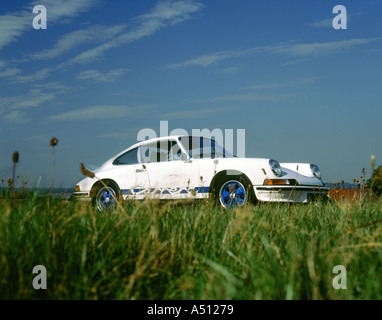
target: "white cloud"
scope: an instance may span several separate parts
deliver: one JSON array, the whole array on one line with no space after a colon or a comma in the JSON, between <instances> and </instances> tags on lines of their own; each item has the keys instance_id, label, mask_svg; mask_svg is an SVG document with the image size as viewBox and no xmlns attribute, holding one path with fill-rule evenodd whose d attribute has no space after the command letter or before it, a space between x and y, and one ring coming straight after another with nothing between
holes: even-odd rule
<instances>
[{"instance_id":1,"label":"white cloud","mask_svg":"<svg viewBox=\"0 0 382 320\"><path fill-rule=\"evenodd\" d=\"M32 108L40 107L45 103L53 101L57 95L65 92L64 89L57 84L51 83L53 84L41 85L34 85L35 88L30 90L26 94L18 96L0 97L0 116L4 119L10 122L17 123L24 123L28 121L31 117L30 116L31 114L26 112L27 109Z\"/></svg>"},{"instance_id":2,"label":"white cloud","mask_svg":"<svg viewBox=\"0 0 382 320\"><path fill-rule=\"evenodd\" d=\"M28 122L29 120L26 116L25 112L21 111L10 111L10 112L3 115L3 118L12 123L23 124Z\"/></svg>"},{"instance_id":3,"label":"white cloud","mask_svg":"<svg viewBox=\"0 0 382 320\"><path fill-rule=\"evenodd\" d=\"M45 68L40 70L39 70L32 74L28 75L19 75L13 76L10 80L10 82L15 83L28 83L35 82L43 80L47 77L49 76L49 74L54 70L50 68ZM18 71L17 74L19 73Z\"/></svg>"},{"instance_id":4,"label":"white cloud","mask_svg":"<svg viewBox=\"0 0 382 320\"><path fill-rule=\"evenodd\" d=\"M161 1L147 14L145 14L135 19L138 25L126 33L120 35L105 43L80 54L69 61L70 64L77 63L81 64L90 62L99 59L106 51L151 35L163 28L177 24L191 18L191 14L195 13L203 8L203 4L191 1L172 1Z\"/></svg>"},{"instance_id":5,"label":"white cloud","mask_svg":"<svg viewBox=\"0 0 382 320\"><path fill-rule=\"evenodd\" d=\"M77 16L80 13L88 11L90 8L99 2L99 0L65 0L67 1L59 0L36 0L33 2L33 6L38 5L44 5L47 9L49 15L48 20L56 21L62 18L71 17Z\"/></svg>"},{"instance_id":6,"label":"white cloud","mask_svg":"<svg viewBox=\"0 0 382 320\"><path fill-rule=\"evenodd\" d=\"M26 109L39 106L46 102L53 100L55 98L55 94L51 93L43 93L38 90L31 90L27 95L23 96L16 96L10 97L0 98L0 114L3 119L9 122L18 124L22 124L28 122L30 118L24 109Z\"/></svg>"},{"instance_id":7,"label":"white cloud","mask_svg":"<svg viewBox=\"0 0 382 320\"><path fill-rule=\"evenodd\" d=\"M44 103L52 100L56 97L54 93L33 92L33 90L32 89L31 91L28 95L24 96L20 96L3 98L0 100L0 104L6 105L7 109L23 109L40 106L40 105Z\"/></svg>"},{"instance_id":8,"label":"white cloud","mask_svg":"<svg viewBox=\"0 0 382 320\"><path fill-rule=\"evenodd\" d=\"M88 80L104 82L112 82L114 81L125 74L132 70L125 68L121 68L119 69L115 69L105 73L103 73L97 70L90 70L84 71L78 74L76 78L79 80Z\"/></svg>"},{"instance_id":9,"label":"white cloud","mask_svg":"<svg viewBox=\"0 0 382 320\"><path fill-rule=\"evenodd\" d=\"M59 82L41 82L43 83L39 83L33 84L33 87L41 91L47 92L48 91L54 92L58 94L63 94L67 92L70 88L71 87L66 86Z\"/></svg>"},{"instance_id":10,"label":"white cloud","mask_svg":"<svg viewBox=\"0 0 382 320\"><path fill-rule=\"evenodd\" d=\"M60 39L56 43L52 49L47 50L36 53L31 56L32 59L47 59L54 58L64 53L69 51L77 46L82 45L89 42L98 42L105 41L116 36L118 34L122 32L126 27L126 25L117 25L109 27L104 26L100 25L96 25L90 27L72 32L65 35Z\"/></svg>"},{"instance_id":11,"label":"white cloud","mask_svg":"<svg viewBox=\"0 0 382 320\"><path fill-rule=\"evenodd\" d=\"M243 68L239 66L232 66L234 67L229 67L221 70L217 70L216 73L219 74L231 74L231 75L235 74L241 69Z\"/></svg>"},{"instance_id":12,"label":"white cloud","mask_svg":"<svg viewBox=\"0 0 382 320\"><path fill-rule=\"evenodd\" d=\"M281 88L286 87L290 87L310 84L316 82L322 78L316 77L302 77L304 78L292 79L288 80L288 81L279 82L265 83L259 84L252 86L243 88L240 90L265 90L272 89L272 90Z\"/></svg>"},{"instance_id":13,"label":"white cloud","mask_svg":"<svg viewBox=\"0 0 382 320\"><path fill-rule=\"evenodd\" d=\"M20 73L21 71L20 69L16 68L8 68L4 70L5 71L0 72L0 78L9 77L15 76L16 75Z\"/></svg>"},{"instance_id":14,"label":"white cloud","mask_svg":"<svg viewBox=\"0 0 382 320\"><path fill-rule=\"evenodd\" d=\"M20 96L0 97L0 106L5 110L23 109L40 106L42 104L46 102L54 99L56 95L52 92L43 92L39 89L34 89L29 91L26 95Z\"/></svg>"},{"instance_id":15,"label":"white cloud","mask_svg":"<svg viewBox=\"0 0 382 320\"><path fill-rule=\"evenodd\" d=\"M37 0L23 7L24 9L14 13L10 13L0 16L0 50L10 43L16 41L25 32L29 30L33 30L32 25L33 16L32 9L35 5L42 5L46 6L49 15L48 22L48 29L49 27L49 22L54 22L58 21L62 18L72 17L81 12L86 11L99 0L69 0L65 1L59 0Z\"/></svg>"},{"instance_id":16,"label":"white cloud","mask_svg":"<svg viewBox=\"0 0 382 320\"><path fill-rule=\"evenodd\" d=\"M256 53L265 52L274 46L263 46L261 47L256 47L245 50L239 51L221 51L207 54L200 56L196 58L190 59L183 62L170 64L166 66L166 68L175 70L184 68L197 66L198 67L207 67L213 64L217 64L219 62L229 59L233 58L237 58L251 55Z\"/></svg>"},{"instance_id":17,"label":"white cloud","mask_svg":"<svg viewBox=\"0 0 382 320\"><path fill-rule=\"evenodd\" d=\"M255 47L247 50L237 51L222 51L204 55L178 63L168 64L166 68L175 70L185 68L197 66L200 67L207 67L213 64L216 64L224 60L248 56L258 53L264 53L281 54L296 57L306 57L308 58L328 55L351 49L358 46L368 44L379 40L382 38L368 38L364 39L356 39L326 42L307 43L299 44L292 41L269 46ZM288 64L291 64L306 61L306 59L299 59Z\"/></svg>"},{"instance_id":18,"label":"white cloud","mask_svg":"<svg viewBox=\"0 0 382 320\"><path fill-rule=\"evenodd\" d=\"M205 108L197 110L193 109L192 110L188 110L176 111L162 114L161 113L159 117L162 119L172 120L183 119L192 119L201 118L209 116L216 114L223 114L221 113L227 114L227 113L236 111L241 108L236 106L234 107L217 107Z\"/></svg>"},{"instance_id":19,"label":"white cloud","mask_svg":"<svg viewBox=\"0 0 382 320\"><path fill-rule=\"evenodd\" d=\"M310 61L310 59L304 58L302 59L298 59L286 62L281 65L287 66L292 65L293 65L305 62Z\"/></svg>"},{"instance_id":20,"label":"white cloud","mask_svg":"<svg viewBox=\"0 0 382 320\"><path fill-rule=\"evenodd\" d=\"M20 68L17 68L12 66L11 67L9 62L3 61L0 60L0 78L8 78L7 81L11 83L25 83L44 80L54 69L49 68L45 68L28 75L21 75L22 71Z\"/></svg>"},{"instance_id":21,"label":"white cloud","mask_svg":"<svg viewBox=\"0 0 382 320\"><path fill-rule=\"evenodd\" d=\"M228 52L219 52L203 55L199 57L192 59L179 63L170 64L166 67L169 69L175 70L183 68L191 67L196 66L207 67L211 65L230 58L236 57L238 53L236 52L230 52L226 51Z\"/></svg>"},{"instance_id":22,"label":"white cloud","mask_svg":"<svg viewBox=\"0 0 382 320\"><path fill-rule=\"evenodd\" d=\"M233 101L240 102L246 102L267 101L272 101L279 100L287 98L291 96L290 94L285 94L263 93L249 93L247 94L239 94L229 95L219 96L212 99L210 100L213 102L229 102Z\"/></svg>"},{"instance_id":23,"label":"white cloud","mask_svg":"<svg viewBox=\"0 0 382 320\"><path fill-rule=\"evenodd\" d=\"M56 115L50 117L51 120L69 121L82 120L87 120L110 119L119 118L128 116L135 113L139 110L143 110L153 107L151 106L141 106L137 107L121 106L111 106L99 105L75 110L66 112Z\"/></svg>"},{"instance_id":24,"label":"white cloud","mask_svg":"<svg viewBox=\"0 0 382 320\"><path fill-rule=\"evenodd\" d=\"M126 140L137 139L137 135L141 128L131 128L125 131L119 132L104 133L96 136L98 137L96 138L109 138L121 140Z\"/></svg>"},{"instance_id":25,"label":"white cloud","mask_svg":"<svg viewBox=\"0 0 382 320\"><path fill-rule=\"evenodd\" d=\"M0 50L7 45L12 42L16 41L17 39L31 24L30 14L26 12L21 12L23 13L18 13L13 15L9 14L0 16Z\"/></svg>"},{"instance_id":26,"label":"white cloud","mask_svg":"<svg viewBox=\"0 0 382 320\"><path fill-rule=\"evenodd\" d=\"M356 39L346 40L327 42L321 42L301 44L285 45L269 48L269 52L301 57L314 57L332 54L353 48L362 45L368 44L375 41L382 39L380 38L371 38L367 39Z\"/></svg>"},{"instance_id":27,"label":"white cloud","mask_svg":"<svg viewBox=\"0 0 382 320\"><path fill-rule=\"evenodd\" d=\"M334 14L333 17L325 19L317 20L311 23L308 23L307 26L317 28L332 28L333 26L332 21L333 23L333 19L335 16ZM352 20L353 17L361 16L364 14L360 12L357 13L352 13L347 15L348 19L348 22Z\"/></svg>"},{"instance_id":28,"label":"white cloud","mask_svg":"<svg viewBox=\"0 0 382 320\"><path fill-rule=\"evenodd\" d=\"M333 18L327 18L329 19L318 20L308 24L307 25L311 27L320 28L327 28L332 27L332 24Z\"/></svg>"}]
</instances>

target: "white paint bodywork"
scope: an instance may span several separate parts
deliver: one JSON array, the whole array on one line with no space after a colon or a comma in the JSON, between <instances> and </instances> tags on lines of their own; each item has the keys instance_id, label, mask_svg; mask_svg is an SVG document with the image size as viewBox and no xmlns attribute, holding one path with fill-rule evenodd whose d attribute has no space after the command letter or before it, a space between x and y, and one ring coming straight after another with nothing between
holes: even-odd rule
<instances>
[{"instance_id":1,"label":"white paint bodywork","mask_svg":"<svg viewBox=\"0 0 382 320\"><path fill-rule=\"evenodd\" d=\"M90 201L90 193L96 181L106 179L113 180L118 186L124 199L143 199L147 197L162 199L201 199L210 197L209 189L211 182L216 174L226 171L230 175L244 174L249 180L254 189L256 198L261 201L296 202L309 202L308 194L323 193L327 191L322 181L314 176L310 170L310 164L281 163L282 173L281 177L276 176L269 166L269 159L261 158L208 158L200 159L191 158L182 144L179 140L180 136L171 136L148 140L136 144L124 150L107 161L100 167L94 171L96 178L86 178L78 182L79 191L74 193L72 197ZM177 142L182 152L187 155L187 159L161 162L143 163L138 155L138 163L126 165L116 165L112 162L124 153L137 147L140 148L151 142L173 140ZM264 179L294 179L298 182L298 186L285 185L269 186L264 184ZM300 170L295 171L298 165Z\"/></svg>"}]
</instances>

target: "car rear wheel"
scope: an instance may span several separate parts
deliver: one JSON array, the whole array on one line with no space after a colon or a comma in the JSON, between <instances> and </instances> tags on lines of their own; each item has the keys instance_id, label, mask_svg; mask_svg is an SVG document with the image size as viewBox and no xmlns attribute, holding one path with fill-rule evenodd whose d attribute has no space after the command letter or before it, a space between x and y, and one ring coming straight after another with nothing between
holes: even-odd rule
<instances>
[{"instance_id":1,"label":"car rear wheel","mask_svg":"<svg viewBox=\"0 0 382 320\"><path fill-rule=\"evenodd\" d=\"M105 187L104 185L99 185L94 193L95 195L93 202L99 211L103 212L104 211L111 211L117 208L117 202L120 196L119 188L113 183L107 183Z\"/></svg>"}]
</instances>

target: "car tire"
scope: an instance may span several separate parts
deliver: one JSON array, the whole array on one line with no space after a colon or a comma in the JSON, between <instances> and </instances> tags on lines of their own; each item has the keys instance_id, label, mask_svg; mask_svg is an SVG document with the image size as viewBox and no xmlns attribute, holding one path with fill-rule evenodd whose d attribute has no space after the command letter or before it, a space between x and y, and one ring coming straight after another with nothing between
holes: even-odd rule
<instances>
[{"instance_id":1,"label":"car tire","mask_svg":"<svg viewBox=\"0 0 382 320\"><path fill-rule=\"evenodd\" d=\"M93 193L94 195L92 201L93 204L100 212L111 211L117 208L118 204L117 202L121 200L121 195L120 191L118 187L115 183L111 182L106 182L105 184L99 183L95 188Z\"/></svg>"},{"instance_id":2,"label":"car tire","mask_svg":"<svg viewBox=\"0 0 382 320\"><path fill-rule=\"evenodd\" d=\"M249 203L255 204L257 201L254 193L253 188L251 183L247 177L243 175L235 175L233 176L225 176L221 178L216 182L215 187L213 191L213 197L216 204L226 209L231 209L241 207Z\"/></svg>"}]
</instances>

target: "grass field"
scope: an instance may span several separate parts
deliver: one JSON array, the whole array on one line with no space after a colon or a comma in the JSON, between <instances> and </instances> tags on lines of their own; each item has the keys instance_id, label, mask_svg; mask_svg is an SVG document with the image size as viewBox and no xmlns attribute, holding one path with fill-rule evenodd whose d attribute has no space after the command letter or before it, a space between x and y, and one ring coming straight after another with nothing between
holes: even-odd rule
<instances>
[{"instance_id":1,"label":"grass field","mask_svg":"<svg viewBox=\"0 0 382 320\"><path fill-rule=\"evenodd\" d=\"M100 213L88 204L31 195L23 200L0 199L0 299L382 299L382 201L341 202L303 205L268 205L250 206L235 210L223 210L207 203L190 204L145 202L127 204L121 209L108 213ZM34 265L44 265L47 271L47 290L35 290L31 284L35 276L32 272ZM334 277L333 268L336 264L345 266L347 273L347 289L334 289L332 283Z\"/></svg>"}]
</instances>

